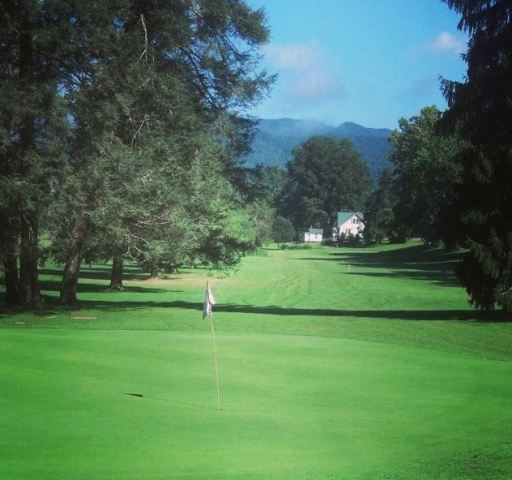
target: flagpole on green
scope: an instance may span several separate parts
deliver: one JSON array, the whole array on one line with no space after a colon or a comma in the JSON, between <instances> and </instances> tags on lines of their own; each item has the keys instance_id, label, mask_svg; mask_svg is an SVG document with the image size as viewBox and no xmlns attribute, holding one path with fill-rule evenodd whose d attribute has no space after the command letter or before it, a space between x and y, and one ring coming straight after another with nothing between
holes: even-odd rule
<instances>
[{"instance_id":1,"label":"flagpole on green","mask_svg":"<svg viewBox=\"0 0 512 480\"><path fill-rule=\"evenodd\" d=\"M211 330L212 340L214 359L215 374L216 382L217 394L218 410L222 410L221 404L220 389L219 384L218 367L216 350L215 335L214 330L213 313L210 313L209 317L210 317Z\"/></svg>"},{"instance_id":2,"label":"flagpole on green","mask_svg":"<svg viewBox=\"0 0 512 480\"><path fill-rule=\"evenodd\" d=\"M217 358L215 337L213 316L213 312L212 307L216 303L210 288L208 280L206 286L204 303L203 310L203 318L208 317L210 321L213 352L216 384L217 392L217 396L218 410L222 410L220 392L218 369L218 365Z\"/></svg>"}]
</instances>

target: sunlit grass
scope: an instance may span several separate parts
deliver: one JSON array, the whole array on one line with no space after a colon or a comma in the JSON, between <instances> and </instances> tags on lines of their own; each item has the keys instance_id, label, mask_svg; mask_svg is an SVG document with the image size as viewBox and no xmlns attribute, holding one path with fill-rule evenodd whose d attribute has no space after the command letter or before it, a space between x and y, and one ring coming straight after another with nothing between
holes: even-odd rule
<instances>
[{"instance_id":1,"label":"sunlit grass","mask_svg":"<svg viewBox=\"0 0 512 480\"><path fill-rule=\"evenodd\" d=\"M218 301L214 311L223 411L216 410L215 383L208 323L200 315L206 272L186 270L164 281L150 282L135 268L127 270L125 292L108 292L108 266L85 266L79 291L80 309L64 309L55 301L59 280L58 269L48 267L42 274L46 306L37 312L4 312L0 319L0 461L0 479L166 479L173 478L316 479L410 479L503 479L512 477L512 382L512 325L496 317L484 319L472 311L451 270L456 257L415 244L356 249L316 248L305 250L269 249L265 254L245 258L239 272L228 278L208 277Z\"/></svg>"}]
</instances>

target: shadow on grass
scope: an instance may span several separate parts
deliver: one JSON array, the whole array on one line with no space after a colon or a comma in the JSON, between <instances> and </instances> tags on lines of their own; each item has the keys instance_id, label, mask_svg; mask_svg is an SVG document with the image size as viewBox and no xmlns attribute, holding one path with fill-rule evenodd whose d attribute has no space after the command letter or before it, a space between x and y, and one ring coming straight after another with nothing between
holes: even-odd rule
<instances>
[{"instance_id":1,"label":"shadow on grass","mask_svg":"<svg viewBox=\"0 0 512 480\"><path fill-rule=\"evenodd\" d=\"M464 310L362 310L324 309L284 307L274 305L264 306L232 304L217 304L214 309L216 313L269 315L278 316L341 317L417 321L430 321L451 320L481 322L511 322L512 318L500 312L482 312L470 309ZM203 306L202 302L172 301L163 302L153 301L130 301L82 300L72 307L60 305L56 297L45 297L45 303L43 307L32 312L36 315L43 316L57 314L63 311L84 309L114 312L156 308L182 309L202 311ZM28 310L14 309L0 311L0 317L7 315L13 315L26 312Z\"/></svg>"},{"instance_id":2,"label":"shadow on grass","mask_svg":"<svg viewBox=\"0 0 512 480\"><path fill-rule=\"evenodd\" d=\"M101 280L110 281L111 267L106 265L105 268L99 267L87 268L82 268L80 272L80 279ZM149 274L141 271L140 269L133 268L129 269L125 268L123 272L123 280L145 280L149 278ZM43 268L39 270L39 274L43 276L45 275L50 276L62 276L62 270L57 268Z\"/></svg>"},{"instance_id":3,"label":"shadow on grass","mask_svg":"<svg viewBox=\"0 0 512 480\"><path fill-rule=\"evenodd\" d=\"M110 290L108 284L84 283L79 283L77 289L78 294L83 293L110 293L114 294L123 293L157 293L168 292L169 290L137 286L129 285L125 285L123 292L115 292ZM60 281L44 280L40 280L40 286L42 291L53 291L57 292L60 291L61 283ZM174 292L182 292L180 291L174 290Z\"/></svg>"},{"instance_id":4,"label":"shadow on grass","mask_svg":"<svg viewBox=\"0 0 512 480\"><path fill-rule=\"evenodd\" d=\"M427 245L416 245L394 250L375 252L371 251L353 252L337 252L328 254L331 257L337 257L344 260L352 260L354 264L360 262L362 266L372 266L384 268L399 268L403 267L410 268L435 269L450 269L453 265L461 259L462 252L448 252L440 248L434 248Z\"/></svg>"},{"instance_id":5,"label":"shadow on grass","mask_svg":"<svg viewBox=\"0 0 512 480\"><path fill-rule=\"evenodd\" d=\"M217 304L214 309L216 313L272 315L279 316L341 317L347 317L377 319L394 319L416 321L425 321L448 320L498 322L507 322L512 320L500 312L480 312L472 309L464 310L364 310L324 309L284 307L273 305L263 306L232 304ZM95 300L82 300L73 308L92 310L116 311L161 308L196 310L201 313L203 306L202 302L174 301L159 302L155 301L117 301ZM54 297L48 297L48 302L40 315L47 315L66 308L59 305ZM52 312L47 311L55 306Z\"/></svg>"},{"instance_id":6,"label":"shadow on grass","mask_svg":"<svg viewBox=\"0 0 512 480\"><path fill-rule=\"evenodd\" d=\"M215 306L215 311L233 313L243 313L266 314L282 316L313 316L336 317L349 317L383 319L389 319L412 320L416 321L425 320L491 320L498 321L497 315L483 315L474 310L435 310L431 311L417 310L355 310L292 308L273 306L259 306L229 304ZM187 307L181 306L181 308L189 308Z\"/></svg>"},{"instance_id":7,"label":"shadow on grass","mask_svg":"<svg viewBox=\"0 0 512 480\"><path fill-rule=\"evenodd\" d=\"M447 276L445 272L441 271L432 271L410 270L404 270L399 272L356 272L350 271L345 273L349 275L383 278L397 278L411 280L421 280L447 287L461 287L455 276Z\"/></svg>"},{"instance_id":8,"label":"shadow on grass","mask_svg":"<svg viewBox=\"0 0 512 480\"><path fill-rule=\"evenodd\" d=\"M360 251L340 252L331 253L326 257L304 257L296 260L317 261L332 261L351 267L362 268L357 272L351 271L344 272L348 274L372 277L395 278L421 280L445 286L461 286L454 272L455 265L461 260L462 252L447 252L438 248L433 248L426 245L416 245L395 250L377 252L364 250Z\"/></svg>"}]
</instances>

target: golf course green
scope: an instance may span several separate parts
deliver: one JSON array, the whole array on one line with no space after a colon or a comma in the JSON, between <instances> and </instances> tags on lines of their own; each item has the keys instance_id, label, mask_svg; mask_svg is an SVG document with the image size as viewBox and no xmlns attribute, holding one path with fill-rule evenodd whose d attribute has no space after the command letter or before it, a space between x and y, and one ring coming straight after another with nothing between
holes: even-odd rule
<instances>
[{"instance_id":1,"label":"golf course green","mask_svg":"<svg viewBox=\"0 0 512 480\"><path fill-rule=\"evenodd\" d=\"M153 282L134 266L125 269L125 291L108 291L109 265L84 265L78 292L80 307L72 310L57 305L60 269L52 265L40 270L45 306L36 312L5 311L0 312L0 480L329 479L512 479L512 324L495 315L484 317L472 309L452 270L458 255L413 243L357 248L262 249L258 255L245 257L238 271L225 278L199 270L187 270ZM213 310L222 410L218 410L210 324L200 313L207 278L217 302Z\"/></svg>"}]
</instances>

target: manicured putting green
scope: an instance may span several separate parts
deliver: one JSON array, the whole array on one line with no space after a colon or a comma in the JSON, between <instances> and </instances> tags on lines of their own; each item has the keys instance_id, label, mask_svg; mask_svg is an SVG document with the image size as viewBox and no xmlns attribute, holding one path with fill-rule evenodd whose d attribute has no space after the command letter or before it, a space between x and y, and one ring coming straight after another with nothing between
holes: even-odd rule
<instances>
[{"instance_id":1,"label":"manicured putting green","mask_svg":"<svg viewBox=\"0 0 512 480\"><path fill-rule=\"evenodd\" d=\"M352 475L375 471L388 471L427 461L438 462L440 451L448 458L507 438L512 418L509 400L512 394L509 363L469 359L446 353L368 342L317 337L271 335L222 335L217 338L221 357L222 412L216 410L209 336L167 332L46 331L0 332L2 351L2 411L7 413L8 428L2 436L7 455L2 463L3 478L238 478L328 478L333 473ZM143 394L142 398L127 394Z\"/></svg>"}]
</instances>

